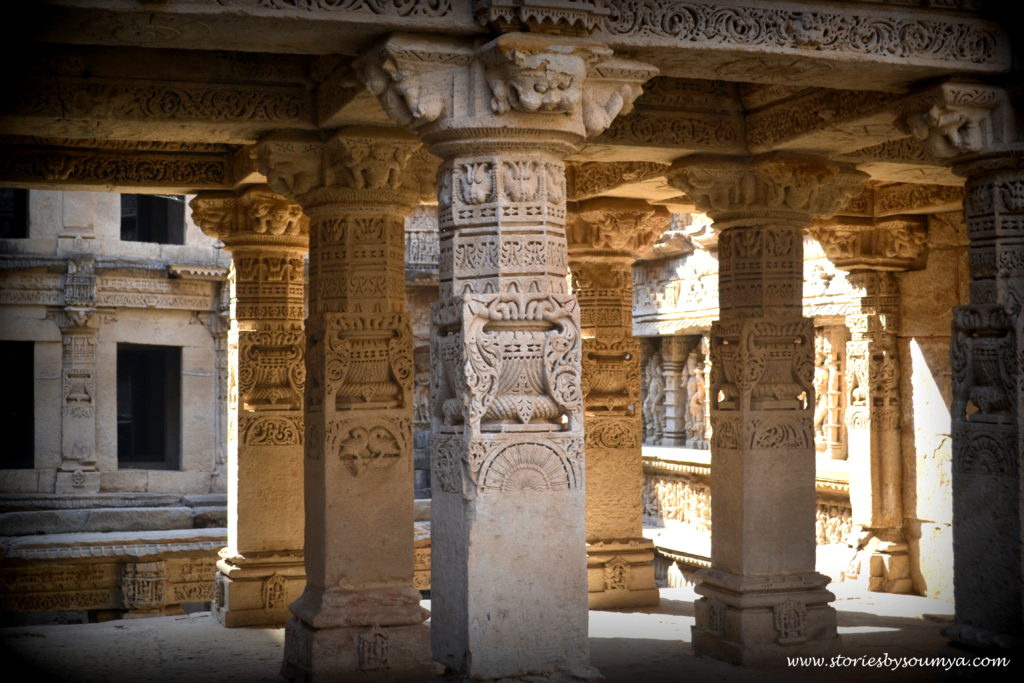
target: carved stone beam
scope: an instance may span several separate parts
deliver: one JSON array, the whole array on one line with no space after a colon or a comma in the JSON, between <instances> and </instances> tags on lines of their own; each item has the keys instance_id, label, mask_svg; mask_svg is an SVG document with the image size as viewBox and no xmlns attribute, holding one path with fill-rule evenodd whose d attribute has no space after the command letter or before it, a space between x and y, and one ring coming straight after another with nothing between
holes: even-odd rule
<instances>
[{"instance_id":1,"label":"carved stone beam","mask_svg":"<svg viewBox=\"0 0 1024 683\"><path fill-rule=\"evenodd\" d=\"M885 183L906 183L948 185L952 186L961 184L961 179L954 174L949 160L936 157L928 152L912 137L900 137L902 138L831 156L834 161L853 164L860 170L869 174L873 181Z\"/></svg>"},{"instance_id":2,"label":"carved stone beam","mask_svg":"<svg viewBox=\"0 0 1024 683\"><path fill-rule=\"evenodd\" d=\"M566 168L567 194L570 201L587 199L606 194L613 194L625 187L646 183L664 177L668 164L644 161L625 161L621 162L597 162L569 163Z\"/></svg>"},{"instance_id":3,"label":"carved stone beam","mask_svg":"<svg viewBox=\"0 0 1024 683\"><path fill-rule=\"evenodd\" d=\"M50 137L250 144L271 129L315 127L311 86L301 57L240 55L184 50L131 50L100 47L36 46L25 58L25 69L15 76L6 97L0 103L0 126L6 133Z\"/></svg>"},{"instance_id":4,"label":"carved stone beam","mask_svg":"<svg viewBox=\"0 0 1024 683\"><path fill-rule=\"evenodd\" d=\"M868 187L855 197L851 198L838 214L844 216L874 218L909 214L918 215L949 212L958 210L962 207L964 192L960 185L927 185L908 183L894 183Z\"/></svg>"},{"instance_id":5,"label":"carved stone beam","mask_svg":"<svg viewBox=\"0 0 1024 683\"><path fill-rule=\"evenodd\" d=\"M286 628L285 675L304 679L344 680L386 668L414 679L431 675L426 617L413 584L412 396L413 374L411 325L405 309L404 218L420 199L420 182L411 183L405 168L420 145L412 135L395 129L347 128L328 135L276 134L261 141L254 150L258 164L275 190L296 200L311 220L307 338L307 386L305 408L305 558L307 585L304 594L290 606L293 616Z\"/></svg>"},{"instance_id":6,"label":"carved stone beam","mask_svg":"<svg viewBox=\"0 0 1024 683\"><path fill-rule=\"evenodd\" d=\"M741 0L726 7L718 0L677 0L666 2L611 3L612 12L594 38L658 66L665 75L760 83L900 92L907 83L957 73L979 75L1003 73L1010 68L1010 45L1006 27L984 18L926 8L861 5L854 9L825 3L773 4L768 6L757 0Z\"/></svg>"},{"instance_id":7,"label":"carved stone beam","mask_svg":"<svg viewBox=\"0 0 1024 683\"><path fill-rule=\"evenodd\" d=\"M720 320L714 322L710 333L712 459L712 568L701 572L693 641L695 651L736 662L770 661L785 653L824 652L837 646L835 614L828 603L833 597L825 588L829 578L814 571L815 462L813 432L814 384L814 337L812 320L802 316L803 262L802 230L815 217L828 217L858 191L866 176L854 170L817 159L774 154L756 158L688 157L675 163L668 178L714 219L720 234L718 241ZM784 461L785 477L778 477L778 466ZM764 583L764 575L773 575L770 587Z\"/></svg>"},{"instance_id":8,"label":"carved stone beam","mask_svg":"<svg viewBox=\"0 0 1024 683\"><path fill-rule=\"evenodd\" d=\"M751 152L758 153L781 150L830 155L845 153L900 138L905 135L893 123L890 104L900 97L891 93L848 90L822 89L782 100L752 111L746 115L746 140Z\"/></svg>"},{"instance_id":9,"label":"carved stone beam","mask_svg":"<svg viewBox=\"0 0 1024 683\"><path fill-rule=\"evenodd\" d=\"M855 11L823 0L767 7L759 0L741 0L724 7L719 0L676 0L669 2L495 2L485 14L475 14L474 9L489 7L469 0L405 0L401 2L314 0L223 0L217 12L207 2L191 1L121 5L114 9L104 0L46 3L38 20L25 23L40 28L39 40L55 43L125 45L193 50L236 50L244 52L335 54L341 45L354 52L392 32L417 32L476 37L487 34L479 19L549 31L551 18L567 28L578 16L588 28L604 3L610 11L592 38L662 68L664 74L726 80L777 83L868 90L901 90L907 83L957 73L976 75L1000 73L1010 69L1009 39L1003 26L963 11L944 11L933 7L858 5ZM512 15L507 22L500 17L506 10ZM570 5L573 10L555 12Z\"/></svg>"},{"instance_id":10,"label":"carved stone beam","mask_svg":"<svg viewBox=\"0 0 1024 683\"><path fill-rule=\"evenodd\" d=\"M4 136L0 141L0 182L7 186L55 190L131 191L160 193L189 194L204 190L223 190L233 187L232 148L226 145L154 142L102 142L93 140L40 138L23 136Z\"/></svg>"},{"instance_id":11,"label":"carved stone beam","mask_svg":"<svg viewBox=\"0 0 1024 683\"><path fill-rule=\"evenodd\" d=\"M530 675L587 676L589 658L585 634L587 579L582 562L585 552L583 477L583 400L580 382L581 341L577 300L567 289L565 158L629 108L655 70L645 64L614 58L606 47L588 40L531 33L505 33L485 44L394 35L355 63L362 80L399 124L417 131L432 153L442 158L437 187L440 240L440 299L432 311L432 378L433 562L449 569L432 575L432 638L434 658L462 677L488 679ZM530 596L506 588L523 580L530 573ZM487 614L504 613L502 620L488 619Z\"/></svg>"},{"instance_id":12,"label":"carved stone beam","mask_svg":"<svg viewBox=\"0 0 1024 683\"><path fill-rule=\"evenodd\" d=\"M232 254L234 266L234 316L229 334L228 372L237 391L230 392L228 470L234 479L230 484L228 547L222 550L218 566L218 598L212 611L225 626L283 625L288 617L287 605L299 597L306 583L303 562L302 472L304 427L303 404L306 374L305 359L303 257L308 245L308 221L299 205L264 186L254 186L235 193L204 193L191 200L194 221L207 235L221 240Z\"/></svg>"},{"instance_id":13,"label":"carved stone beam","mask_svg":"<svg viewBox=\"0 0 1024 683\"><path fill-rule=\"evenodd\" d=\"M747 150L744 130L743 107L736 85L719 81L659 77L651 80L635 103L633 111L618 117L606 131L586 144L583 152L605 160L629 160L641 158L646 161L668 163L687 153L745 154Z\"/></svg>"},{"instance_id":14,"label":"carved stone beam","mask_svg":"<svg viewBox=\"0 0 1024 683\"><path fill-rule=\"evenodd\" d=\"M420 32L467 36L484 32L473 16L471 0L403 0L399 2L376 0L301 0L220 0L221 12L213 11L206 0L183 0L160 4L130 5L113 8L104 0L86 0L72 3L60 2L42 7L37 21L25 23L39 28L39 39L48 42L92 45L96 44L196 50L236 50L246 53L270 53L273 58L293 53L330 55L338 53L340 45L348 51L357 51L384 35L397 31Z\"/></svg>"}]
</instances>

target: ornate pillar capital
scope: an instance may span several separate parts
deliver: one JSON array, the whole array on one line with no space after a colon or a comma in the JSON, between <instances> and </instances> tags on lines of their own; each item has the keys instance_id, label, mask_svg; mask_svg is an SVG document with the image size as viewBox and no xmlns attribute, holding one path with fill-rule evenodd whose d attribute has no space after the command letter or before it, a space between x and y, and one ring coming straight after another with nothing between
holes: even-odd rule
<instances>
[{"instance_id":1,"label":"ornate pillar capital","mask_svg":"<svg viewBox=\"0 0 1024 683\"><path fill-rule=\"evenodd\" d=\"M347 127L323 138L315 134L289 132L273 133L261 139L251 152L261 172L265 174L272 189L298 201L309 214L326 205L370 203L377 205L400 205L410 208L418 202L421 192L419 179L405 172L408 164L421 145L414 136L399 130L367 127Z\"/></svg>"},{"instance_id":2,"label":"ornate pillar capital","mask_svg":"<svg viewBox=\"0 0 1024 683\"><path fill-rule=\"evenodd\" d=\"M863 270L876 271L902 271L920 268L925 254L927 235L927 219L923 216L904 215L877 219L841 216L815 222L810 231L811 236L818 240L828 257L837 267L851 272Z\"/></svg>"},{"instance_id":3,"label":"ornate pillar capital","mask_svg":"<svg viewBox=\"0 0 1024 683\"><path fill-rule=\"evenodd\" d=\"M769 154L756 157L744 158L699 155L682 158L674 163L668 174L669 184L687 193L699 209L712 217L718 230L738 225L748 226L786 223L804 227L811 219L831 216L861 189L868 176L850 167L814 158L780 154Z\"/></svg>"},{"instance_id":4,"label":"ornate pillar capital","mask_svg":"<svg viewBox=\"0 0 1024 683\"><path fill-rule=\"evenodd\" d=\"M566 230L571 260L592 257L605 261L610 257L619 257L632 261L634 254L650 246L667 227L671 219L671 215L666 208L652 205L643 200L620 198L597 198L575 203L571 208Z\"/></svg>"},{"instance_id":5,"label":"ornate pillar capital","mask_svg":"<svg viewBox=\"0 0 1024 683\"><path fill-rule=\"evenodd\" d=\"M247 247L306 249L308 245L309 221L297 203L273 191L266 185L249 186L238 192L200 193L190 203L193 220L207 236L221 240L229 251Z\"/></svg>"},{"instance_id":6,"label":"ornate pillar capital","mask_svg":"<svg viewBox=\"0 0 1024 683\"><path fill-rule=\"evenodd\" d=\"M1013 147L1017 135L1014 113L1007 91L1000 87L976 83L949 81L903 99L897 106L896 127L917 139L928 152L940 158L951 158L966 155L999 153Z\"/></svg>"},{"instance_id":7,"label":"ornate pillar capital","mask_svg":"<svg viewBox=\"0 0 1024 683\"><path fill-rule=\"evenodd\" d=\"M477 48L464 41L396 35L384 40L355 63L356 73L371 93L377 96L385 110L399 125L418 130L434 152L446 157L445 148L470 138L479 147L479 137L517 139L522 146L524 132L531 131L562 149L563 155L589 135L601 134L620 113L627 113L642 91L641 84L658 73L654 66L613 57L610 49L599 43L579 38L508 32Z\"/></svg>"}]
</instances>

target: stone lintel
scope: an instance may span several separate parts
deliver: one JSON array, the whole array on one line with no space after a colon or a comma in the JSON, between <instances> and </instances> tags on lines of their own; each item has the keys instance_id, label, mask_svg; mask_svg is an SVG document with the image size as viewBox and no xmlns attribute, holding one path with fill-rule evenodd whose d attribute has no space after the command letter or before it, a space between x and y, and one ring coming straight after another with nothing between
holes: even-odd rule
<instances>
[{"instance_id":1,"label":"stone lintel","mask_svg":"<svg viewBox=\"0 0 1024 683\"><path fill-rule=\"evenodd\" d=\"M742 0L725 7L713 0L691 0L683 2L629 4L603 16L591 9L592 3L570 3L574 9L557 18L562 29L592 30L592 37L658 66L668 75L767 83L898 91L911 81L951 74L982 75L1004 72L1010 68L1009 39L1003 26L971 14L920 7L861 4L850 8L822 1L766 7L753 0ZM559 2L494 2L478 17L470 0L419 1L398 3L271 0L229 0L223 13L212 12L205 2L180 2L113 9L104 0L89 0L81 3L47 5L40 38L49 42L280 53L335 54L341 45L355 53L389 32L420 31L478 37L488 32L479 19L504 25L524 23L534 29L550 30ZM508 22L499 8L513 4ZM541 12L524 13L522 7L541 8ZM914 41L903 37L913 31Z\"/></svg>"},{"instance_id":2,"label":"stone lintel","mask_svg":"<svg viewBox=\"0 0 1024 683\"><path fill-rule=\"evenodd\" d=\"M54 190L129 191L143 193L191 194L202 190L225 190L233 186L230 152L204 149L189 151L190 145L166 145L169 149L147 149L144 143L133 149L130 143L119 149L95 140L96 148L63 145L61 141L19 136L6 136L0 144L0 180L5 186Z\"/></svg>"}]
</instances>

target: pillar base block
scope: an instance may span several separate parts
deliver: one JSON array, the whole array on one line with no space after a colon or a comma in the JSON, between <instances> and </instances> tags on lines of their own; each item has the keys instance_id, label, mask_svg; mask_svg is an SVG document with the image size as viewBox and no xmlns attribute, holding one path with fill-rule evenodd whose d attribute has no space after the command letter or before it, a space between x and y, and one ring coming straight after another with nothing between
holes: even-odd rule
<instances>
[{"instance_id":1,"label":"pillar base block","mask_svg":"<svg viewBox=\"0 0 1024 683\"><path fill-rule=\"evenodd\" d=\"M363 627L367 624L377 624L381 626L405 626L421 624L429 617L430 612L420 606L421 594L413 587L371 589L359 591L325 591L307 585L304 593L290 608L293 615L313 629L333 629L351 627Z\"/></svg>"},{"instance_id":2,"label":"pillar base block","mask_svg":"<svg viewBox=\"0 0 1024 683\"><path fill-rule=\"evenodd\" d=\"M73 471L63 471L59 470L56 474L55 493L60 494L74 494L78 495L93 494L98 494L100 490L101 478L100 472L96 470L89 470L77 469Z\"/></svg>"},{"instance_id":3,"label":"pillar base block","mask_svg":"<svg viewBox=\"0 0 1024 683\"><path fill-rule=\"evenodd\" d=\"M835 596L824 588L829 577L813 572L743 577L712 569L699 571L698 579L704 581L695 588L703 597L695 602L696 624L692 630L692 641L695 654L709 656L739 665L770 666L785 665L786 656L826 656L837 653L841 642L837 634L835 610L828 604Z\"/></svg>"},{"instance_id":4,"label":"pillar base block","mask_svg":"<svg viewBox=\"0 0 1024 683\"><path fill-rule=\"evenodd\" d=\"M251 626L283 626L290 616L288 605L302 594L306 580L302 554L298 553L274 553L263 556L241 556L231 549L227 548L221 551L221 558L217 564L215 600L212 609L214 617L227 628Z\"/></svg>"},{"instance_id":5,"label":"pillar base block","mask_svg":"<svg viewBox=\"0 0 1024 683\"><path fill-rule=\"evenodd\" d=\"M418 682L430 679L441 673L442 668L430 660L430 629L423 623L398 626L352 626L336 628L314 628L296 618L290 618L285 626L286 638L285 657L281 672L283 677L296 683L318 683L363 682L367 683Z\"/></svg>"},{"instance_id":6,"label":"pillar base block","mask_svg":"<svg viewBox=\"0 0 1024 683\"><path fill-rule=\"evenodd\" d=\"M654 575L654 543L647 538L595 542L587 545L588 598L589 609L611 609L635 607L658 606L660 598Z\"/></svg>"}]
</instances>

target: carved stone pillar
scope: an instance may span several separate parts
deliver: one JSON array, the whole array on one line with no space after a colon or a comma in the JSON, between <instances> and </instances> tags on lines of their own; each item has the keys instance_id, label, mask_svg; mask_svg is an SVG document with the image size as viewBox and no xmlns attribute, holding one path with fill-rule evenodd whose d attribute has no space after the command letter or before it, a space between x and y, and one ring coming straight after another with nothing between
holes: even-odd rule
<instances>
[{"instance_id":1,"label":"carved stone pillar","mask_svg":"<svg viewBox=\"0 0 1024 683\"><path fill-rule=\"evenodd\" d=\"M665 446L686 446L686 420L688 412L684 374L687 363L689 349L684 338L677 336L662 337L662 351L665 393L664 409L665 413L665 424L661 444Z\"/></svg>"},{"instance_id":2,"label":"carved stone pillar","mask_svg":"<svg viewBox=\"0 0 1024 683\"><path fill-rule=\"evenodd\" d=\"M852 338L846 343L846 422L853 522L860 530L857 541L858 554L847 575L860 578L870 590L904 594L912 591L907 541L903 531L903 495L901 442L900 369L897 343L899 307L898 271L906 271L919 263L926 239L926 221L923 217L897 216L882 220L838 218L813 230L833 264L850 272L848 279L856 297L846 320Z\"/></svg>"},{"instance_id":3,"label":"carved stone pillar","mask_svg":"<svg viewBox=\"0 0 1024 683\"><path fill-rule=\"evenodd\" d=\"M437 177L440 238L440 300L433 309L432 446L432 638L434 658L458 676L484 679L535 675L571 678L589 675L585 560L583 432L579 316L576 299L567 289L565 158L590 134L601 132L640 92L639 84L655 73L646 65L608 58L611 50L591 42L536 34L507 33L479 47L466 42L393 36L357 63L358 74L397 122L415 129L443 163Z\"/></svg>"},{"instance_id":4,"label":"carved stone pillar","mask_svg":"<svg viewBox=\"0 0 1024 683\"><path fill-rule=\"evenodd\" d=\"M1009 655L1024 643L1024 591L1022 587L1022 550L1021 463L1024 453L1024 381L1020 380L1024 358L1024 178L1024 146L1015 125L1023 104L1019 82L1015 92L980 84L949 82L911 98L899 122L934 155L954 158L954 172L966 178L964 210L969 240L970 305L954 307L952 338L953 401L951 413L953 433L953 528L956 623L943 632L953 640L954 650Z\"/></svg>"},{"instance_id":5,"label":"carved stone pillar","mask_svg":"<svg viewBox=\"0 0 1024 683\"><path fill-rule=\"evenodd\" d=\"M641 445L640 342L632 336L632 255L650 244L665 229L670 217L666 210L653 208L644 201L626 200L591 200L577 204L568 229L569 257L573 293L577 296L580 309L582 344L582 376L586 462L586 524L589 607L595 609L658 605L659 596L654 577L654 543L642 537L642 512L643 478Z\"/></svg>"},{"instance_id":6,"label":"carved stone pillar","mask_svg":"<svg viewBox=\"0 0 1024 683\"><path fill-rule=\"evenodd\" d=\"M739 663L782 663L784 655L828 653L838 646L835 611L827 604L834 598L825 588L830 578L815 572L815 466L813 436L813 404L814 339L812 321L802 316L803 251L801 230L815 216L830 216L856 189L863 174L813 159L772 155L750 159L691 157L675 162L669 180L715 220L719 252L720 320L714 322L710 334L712 450L712 567L700 573L693 640L694 651Z\"/></svg>"},{"instance_id":7,"label":"carved stone pillar","mask_svg":"<svg viewBox=\"0 0 1024 683\"><path fill-rule=\"evenodd\" d=\"M221 551L218 564L216 616L226 626L283 625L288 616L287 604L299 596L304 585L302 496L303 396L305 382L304 277L303 258L308 246L308 220L298 205L264 186L254 186L237 193L202 193L190 202L195 223L208 235L222 241L232 255L235 274L233 320L229 331L233 385L228 463L228 546Z\"/></svg>"},{"instance_id":8,"label":"carved stone pillar","mask_svg":"<svg viewBox=\"0 0 1024 683\"><path fill-rule=\"evenodd\" d=\"M61 331L63 351L62 364L61 462L56 473L56 494L79 494L98 493L100 488L100 474L97 468L96 443L96 399L95 356L99 318L96 314L96 279L94 258L90 255L69 257L64 282L64 308L55 314Z\"/></svg>"},{"instance_id":9,"label":"carved stone pillar","mask_svg":"<svg viewBox=\"0 0 1024 683\"><path fill-rule=\"evenodd\" d=\"M310 245L305 402L305 593L291 605L292 618L287 621L283 675L297 680L361 680L384 676L430 677L428 633L418 591L413 588L412 398L413 376L411 328L405 309L403 258L404 218L419 200L419 188L411 188L403 170L419 144L407 134L394 130L346 128L328 137L271 135L256 145L257 162L274 189L297 200L310 220Z\"/></svg>"}]
</instances>

